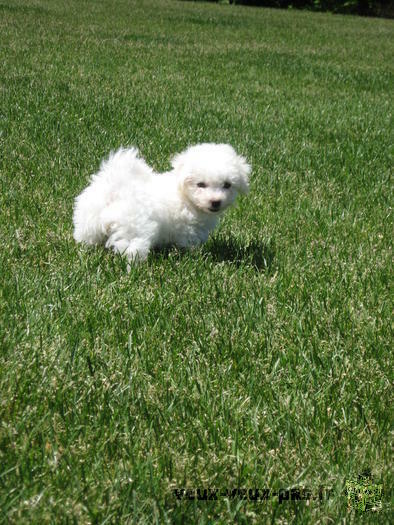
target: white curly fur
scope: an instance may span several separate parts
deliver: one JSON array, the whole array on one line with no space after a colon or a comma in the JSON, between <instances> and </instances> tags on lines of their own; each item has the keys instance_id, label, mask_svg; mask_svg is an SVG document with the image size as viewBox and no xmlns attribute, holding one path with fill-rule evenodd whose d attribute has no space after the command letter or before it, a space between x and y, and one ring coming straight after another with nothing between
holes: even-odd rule
<instances>
[{"instance_id":1,"label":"white curly fur","mask_svg":"<svg viewBox=\"0 0 394 525\"><path fill-rule=\"evenodd\" d=\"M145 260L151 248L172 245L191 247L206 241L211 230L216 226L219 216L234 200L239 192L244 193L248 192L248 178L250 167L244 158L238 155L231 146L224 144L200 144L189 148L172 159L173 170L157 175L139 156L136 148L120 149L109 156L108 160L103 161L99 170L91 179L89 186L76 198L73 218L75 241L93 245L102 244L118 253L125 254L130 261Z\"/></svg>"}]
</instances>

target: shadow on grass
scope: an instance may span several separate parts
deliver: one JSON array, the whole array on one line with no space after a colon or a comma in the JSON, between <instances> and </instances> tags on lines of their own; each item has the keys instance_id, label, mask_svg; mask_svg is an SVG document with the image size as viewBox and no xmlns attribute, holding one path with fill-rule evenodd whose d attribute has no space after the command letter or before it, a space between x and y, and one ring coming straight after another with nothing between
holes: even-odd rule
<instances>
[{"instance_id":1,"label":"shadow on grass","mask_svg":"<svg viewBox=\"0 0 394 525\"><path fill-rule=\"evenodd\" d=\"M243 243L234 237L224 238L219 237L209 240L197 250L204 258L208 258L217 263L230 263L234 264L238 267L245 265L253 266L257 271L268 272L272 270L276 252L274 244L271 239L267 242L262 242L257 240L247 241ZM151 261L159 259L165 260L169 258L183 258L185 255L190 254L190 250L172 246L153 249L149 257ZM106 261L113 269L113 264L115 260L114 255L111 251L105 250L100 246L95 249L89 248L89 252L96 255L99 266ZM121 258L126 268L127 264L126 258Z\"/></svg>"},{"instance_id":2,"label":"shadow on grass","mask_svg":"<svg viewBox=\"0 0 394 525\"><path fill-rule=\"evenodd\" d=\"M266 243L259 241L250 241L244 244L239 242L237 239L231 237L226 239L216 238L205 245L202 249L204 253L211 256L214 261L219 262L230 262L239 266L246 264L250 264L259 271L270 271L275 257L275 249L272 242Z\"/></svg>"}]
</instances>

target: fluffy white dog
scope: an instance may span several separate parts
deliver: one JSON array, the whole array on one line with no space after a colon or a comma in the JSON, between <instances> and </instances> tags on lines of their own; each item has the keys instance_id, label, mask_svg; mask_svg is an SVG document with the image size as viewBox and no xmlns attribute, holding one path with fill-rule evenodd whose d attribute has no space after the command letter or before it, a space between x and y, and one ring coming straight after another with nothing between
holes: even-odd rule
<instances>
[{"instance_id":1,"label":"fluffy white dog","mask_svg":"<svg viewBox=\"0 0 394 525\"><path fill-rule=\"evenodd\" d=\"M118 253L125 254L130 261L145 260L152 248L173 245L185 248L195 246L207 240L210 231L216 226L219 216L235 199L239 192L244 193L248 192L248 178L250 167L244 158L238 155L230 145L206 143L190 147L172 159L172 171L157 175L140 157L136 148L122 149L110 154L108 160L102 162L99 172L92 176L90 184L76 199L73 219L75 241L93 245L102 244Z\"/></svg>"}]
</instances>

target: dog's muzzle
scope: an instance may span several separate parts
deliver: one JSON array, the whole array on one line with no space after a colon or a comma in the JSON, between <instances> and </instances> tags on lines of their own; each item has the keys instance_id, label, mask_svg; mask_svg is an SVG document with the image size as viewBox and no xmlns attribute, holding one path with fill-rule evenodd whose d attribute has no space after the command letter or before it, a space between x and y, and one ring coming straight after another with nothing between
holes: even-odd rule
<instances>
[{"instance_id":1,"label":"dog's muzzle","mask_svg":"<svg viewBox=\"0 0 394 525\"><path fill-rule=\"evenodd\" d=\"M222 201L218 200L216 201L211 201L211 207L208 209L212 212L218 212L220 210L221 202Z\"/></svg>"}]
</instances>

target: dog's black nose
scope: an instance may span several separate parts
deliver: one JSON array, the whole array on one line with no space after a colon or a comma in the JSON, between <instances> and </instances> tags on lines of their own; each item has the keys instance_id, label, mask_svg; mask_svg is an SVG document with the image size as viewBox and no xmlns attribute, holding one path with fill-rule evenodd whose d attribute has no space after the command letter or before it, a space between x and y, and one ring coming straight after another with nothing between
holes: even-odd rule
<instances>
[{"instance_id":1,"label":"dog's black nose","mask_svg":"<svg viewBox=\"0 0 394 525\"><path fill-rule=\"evenodd\" d=\"M221 203L221 201L219 200L215 201L211 201L211 205L213 209L218 209L220 207Z\"/></svg>"}]
</instances>

